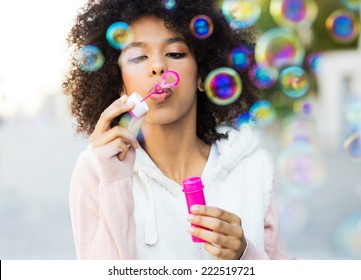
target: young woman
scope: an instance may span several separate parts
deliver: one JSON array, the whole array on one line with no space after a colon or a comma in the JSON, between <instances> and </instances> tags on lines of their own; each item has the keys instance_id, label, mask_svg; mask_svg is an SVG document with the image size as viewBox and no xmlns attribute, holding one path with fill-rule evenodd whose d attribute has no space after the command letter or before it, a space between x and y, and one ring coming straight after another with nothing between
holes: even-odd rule
<instances>
[{"instance_id":1,"label":"young woman","mask_svg":"<svg viewBox=\"0 0 361 280\"><path fill-rule=\"evenodd\" d=\"M228 51L242 43L249 43L252 35L244 31L232 30L216 6L205 0L177 0L175 9L167 10L161 0L90 0L79 16L69 36L69 42L77 48L90 44L99 47L104 54L105 64L97 72L85 72L79 69L75 62L64 84L65 92L72 96L71 108L78 121L78 132L84 132L89 135L90 145L80 156L73 172L70 194L70 209L78 259L266 259L283 258L278 243L275 206L272 201L273 183L273 169L268 154L259 148L250 127L244 124L237 130L226 125L251 106L256 99L255 90L245 73L240 72L243 84L242 95L229 106L218 106L209 101L204 91L203 83L208 73L216 67L225 66ZM118 125L119 117L133 108L135 104L127 103L128 96L136 91L143 97L147 95L167 70L176 71L180 77L180 84L160 96L146 100L149 110L142 120L141 131L144 139L139 143L134 133ZM182 179L196 176L202 177L207 206L194 206L189 216L181 183ZM106 29L116 21L128 22L133 32L133 41L121 51L112 48L105 39ZM207 39L199 39L193 36L189 26L190 21L197 15L206 15L212 20L214 27L213 33ZM204 239L205 243L192 243L191 235Z\"/></svg>"}]
</instances>

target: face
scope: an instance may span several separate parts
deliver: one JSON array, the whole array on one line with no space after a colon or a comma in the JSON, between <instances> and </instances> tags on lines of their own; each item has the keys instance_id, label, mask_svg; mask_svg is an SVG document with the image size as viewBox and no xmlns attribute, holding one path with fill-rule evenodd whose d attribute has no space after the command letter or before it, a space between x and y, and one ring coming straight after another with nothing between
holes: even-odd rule
<instances>
[{"instance_id":1,"label":"face","mask_svg":"<svg viewBox=\"0 0 361 280\"><path fill-rule=\"evenodd\" d=\"M143 97L152 92L156 84L161 82L163 73L169 70L175 71L179 74L180 80L179 84L175 87L159 95L153 95L145 101L150 109L145 118L145 122L155 124L166 124L174 122L186 116L196 116L197 69L196 61L193 53L184 40L183 36L168 29L164 25L163 20L153 17L143 17L134 22L131 26L134 36L133 40L122 52L118 61L121 70L125 93L130 96L133 92L137 92Z\"/></svg>"}]
</instances>

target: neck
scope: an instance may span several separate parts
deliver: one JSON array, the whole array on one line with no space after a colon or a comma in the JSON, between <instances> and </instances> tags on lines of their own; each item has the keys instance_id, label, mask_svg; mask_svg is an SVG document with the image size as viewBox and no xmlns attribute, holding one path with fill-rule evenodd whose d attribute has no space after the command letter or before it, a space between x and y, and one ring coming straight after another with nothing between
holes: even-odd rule
<instances>
[{"instance_id":1,"label":"neck","mask_svg":"<svg viewBox=\"0 0 361 280\"><path fill-rule=\"evenodd\" d=\"M142 129L143 133L146 137L144 142L143 147L150 157L162 172L167 177L180 184L184 178L196 176L201 176L205 165L207 161L210 149L210 145L205 144L203 141L196 136L196 124L191 122L181 121L177 121L176 123L157 125L146 123L144 123Z\"/></svg>"}]
</instances>

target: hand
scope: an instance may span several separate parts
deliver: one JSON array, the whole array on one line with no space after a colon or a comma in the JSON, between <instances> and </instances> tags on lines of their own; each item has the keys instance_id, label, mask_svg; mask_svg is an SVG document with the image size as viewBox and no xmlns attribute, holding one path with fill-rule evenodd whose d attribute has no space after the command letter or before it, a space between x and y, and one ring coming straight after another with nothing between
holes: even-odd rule
<instances>
[{"instance_id":1,"label":"hand","mask_svg":"<svg viewBox=\"0 0 361 280\"><path fill-rule=\"evenodd\" d=\"M104 111L101 115L97 123L93 132L90 136L89 139L93 147L110 146L117 147L120 149L120 153L117 156L119 160L124 160L124 159L130 147L135 149L139 147L139 144L134 133L125 128L117 126L110 128L111 123L114 118L134 108L134 104L127 105L126 103L129 96L123 95L122 97L116 100L108 107Z\"/></svg>"},{"instance_id":2,"label":"hand","mask_svg":"<svg viewBox=\"0 0 361 280\"><path fill-rule=\"evenodd\" d=\"M219 259L239 259L242 255L246 247L246 242L242 226L242 222L240 218L234 214L218 208L214 207L199 205L193 205L191 208L191 213L187 219L194 225L198 225L207 229L192 226L189 231L192 235L200 238L206 241L205 246L206 251Z\"/></svg>"}]
</instances>

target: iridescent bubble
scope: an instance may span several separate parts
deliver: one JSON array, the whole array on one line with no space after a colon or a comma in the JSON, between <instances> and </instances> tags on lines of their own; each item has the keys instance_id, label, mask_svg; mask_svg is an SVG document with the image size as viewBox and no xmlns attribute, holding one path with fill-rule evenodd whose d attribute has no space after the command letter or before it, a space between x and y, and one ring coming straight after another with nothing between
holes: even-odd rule
<instances>
[{"instance_id":1,"label":"iridescent bubble","mask_svg":"<svg viewBox=\"0 0 361 280\"><path fill-rule=\"evenodd\" d=\"M255 24L258 20L260 16L261 12L261 8L256 0L240 0L236 1L232 0L224 0L222 7L222 13L233 29L243 29L251 26Z\"/></svg>"},{"instance_id":2,"label":"iridescent bubble","mask_svg":"<svg viewBox=\"0 0 361 280\"><path fill-rule=\"evenodd\" d=\"M307 56L306 63L308 68L312 74L317 74L319 70L319 63L323 57L323 56L322 52L316 52L312 53Z\"/></svg>"},{"instance_id":3,"label":"iridescent bubble","mask_svg":"<svg viewBox=\"0 0 361 280\"><path fill-rule=\"evenodd\" d=\"M314 126L313 126L312 122L306 120L300 119L295 119L293 118L285 124L282 130L280 138L281 142L283 146L289 146L294 144L298 142L301 142L312 145L315 145L317 141L317 138Z\"/></svg>"},{"instance_id":4,"label":"iridescent bubble","mask_svg":"<svg viewBox=\"0 0 361 280\"><path fill-rule=\"evenodd\" d=\"M114 23L109 26L106 32L106 38L109 44L114 48L119 50L124 48L126 45L130 43L133 37L133 34L128 24L124 22L119 21Z\"/></svg>"},{"instance_id":5,"label":"iridescent bubble","mask_svg":"<svg viewBox=\"0 0 361 280\"><path fill-rule=\"evenodd\" d=\"M212 102L218 105L228 105L235 101L241 94L242 90L242 82L240 77L238 73L234 69L226 67L221 67L213 70L206 77L204 85L207 96Z\"/></svg>"},{"instance_id":6,"label":"iridescent bubble","mask_svg":"<svg viewBox=\"0 0 361 280\"><path fill-rule=\"evenodd\" d=\"M251 64L253 59L252 60L254 53L252 49L252 48L246 45L242 45L238 47L237 47L232 50L228 56L228 64L233 67L239 70L243 70L248 68Z\"/></svg>"},{"instance_id":7,"label":"iridescent bubble","mask_svg":"<svg viewBox=\"0 0 361 280\"><path fill-rule=\"evenodd\" d=\"M190 25L190 30L193 35L194 36L199 39L204 39L210 37L213 32L214 27L212 21L208 16L204 15L198 15L191 20Z\"/></svg>"},{"instance_id":8,"label":"iridescent bubble","mask_svg":"<svg viewBox=\"0 0 361 280\"><path fill-rule=\"evenodd\" d=\"M336 10L327 17L326 22L326 28L329 34L334 41L341 43L348 43L354 41L358 37L360 29L360 24L358 19L356 15L350 12L342 10Z\"/></svg>"},{"instance_id":9,"label":"iridescent bubble","mask_svg":"<svg viewBox=\"0 0 361 280\"><path fill-rule=\"evenodd\" d=\"M259 100L252 105L249 111L252 116L256 121L256 125L260 127L264 127L269 125L275 121L276 117L276 113L275 109L272 105L268 100Z\"/></svg>"},{"instance_id":10,"label":"iridescent bubble","mask_svg":"<svg viewBox=\"0 0 361 280\"><path fill-rule=\"evenodd\" d=\"M361 159L361 131L359 132L357 132L351 135L345 140L343 145L345 150L347 151L348 155L354 159Z\"/></svg>"},{"instance_id":11,"label":"iridescent bubble","mask_svg":"<svg viewBox=\"0 0 361 280\"><path fill-rule=\"evenodd\" d=\"M293 195L299 196L300 195L306 195L323 185L325 178L325 171L324 164L319 154L311 144L302 141L298 141L287 147L280 152L277 159L277 172L280 184L283 188L286 191Z\"/></svg>"},{"instance_id":12,"label":"iridescent bubble","mask_svg":"<svg viewBox=\"0 0 361 280\"><path fill-rule=\"evenodd\" d=\"M346 8L349 10L354 12L358 12L360 8L361 2L360 0L339 0L344 6Z\"/></svg>"},{"instance_id":13,"label":"iridescent bubble","mask_svg":"<svg viewBox=\"0 0 361 280\"><path fill-rule=\"evenodd\" d=\"M275 68L267 66L256 64L250 69L249 74L249 76L251 80L256 87L260 89L265 89L270 87L274 85L276 82L278 78L278 70Z\"/></svg>"},{"instance_id":14,"label":"iridescent bubble","mask_svg":"<svg viewBox=\"0 0 361 280\"><path fill-rule=\"evenodd\" d=\"M308 90L310 85L310 81L308 76L304 69L298 66L291 66L282 70L279 77L280 87L282 92L289 97L294 98L298 98L306 94Z\"/></svg>"},{"instance_id":15,"label":"iridescent bubble","mask_svg":"<svg viewBox=\"0 0 361 280\"><path fill-rule=\"evenodd\" d=\"M318 8L314 0L272 0L270 4L270 12L272 16L276 23L282 26L293 28L298 27L310 27L316 18L318 12Z\"/></svg>"},{"instance_id":16,"label":"iridescent bubble","mask_svg":"<svg viewBox=\"0 0 361 280\"><path fill-rule=\"evenodd\" d=\"M293 110L295 114L300 115L306 116L310 116L314 114L315 108L314 102L313 102L309 100L296 100L293 104Z\"/></svg>"},{"instance_id":17,"label":"iridescent bubble","mask_svg":"<svg viewBox=\"0 0 361 280\"><path fill-rule=\"evenodd\" d=\"M334 235L334 242L338 250L344 254L349 258L351 257L361 259L361 212L354 212L346 215L342 221L338 225L335 230Z\"/></svg>"},{"instance_id":18,"label":"iridescent bubble","mask_svg":"<svg viewBox=\"0 0 361 280\"><path fill-rule=\"evenodd\" d=\"M87 72L93 72L98 70L103 66L104 62L104 56L98 47L91 45L87 45L83 47L77 52L77 53L75 57L76 60L80 69Z\"/></svg>"},{"instance_id":19,"label":"iridescent bubble","mask_svg":"<svg viewBox=\"0 0 361 280\"><path fill-rule=\"evenodd\" d=\"M165 9L169 10L173 10L176 6L176 1L174 0L163 0L163 5Z\"/></svg>"},{"instance_id":20,"label":"iridescent bubble","mask_svg":"<svg viewBox=\"0 0 361 280\"><path fill-rule=\"evenodd\" d=\"M242 113L235 121L235 125L238 127L239 127L243 124L247 124L252 127L254 127L256 124L256 119L248 112L244 112L246 113Z\"/></svg>"},{"instance_id":21,"label":"iridescent bubble","mask_svg":"<svg viewBox=\"0 0 361 280\"><path fill-rule=\"evenodd\" d=\"M298 36L292 30L284 28L274 28L262 34L257 43L255 50L255 58L257 63L275 67L280 68L287 66L294 65L302 65L304 58L304 49Z\"/></svg>"}]
</instances>

